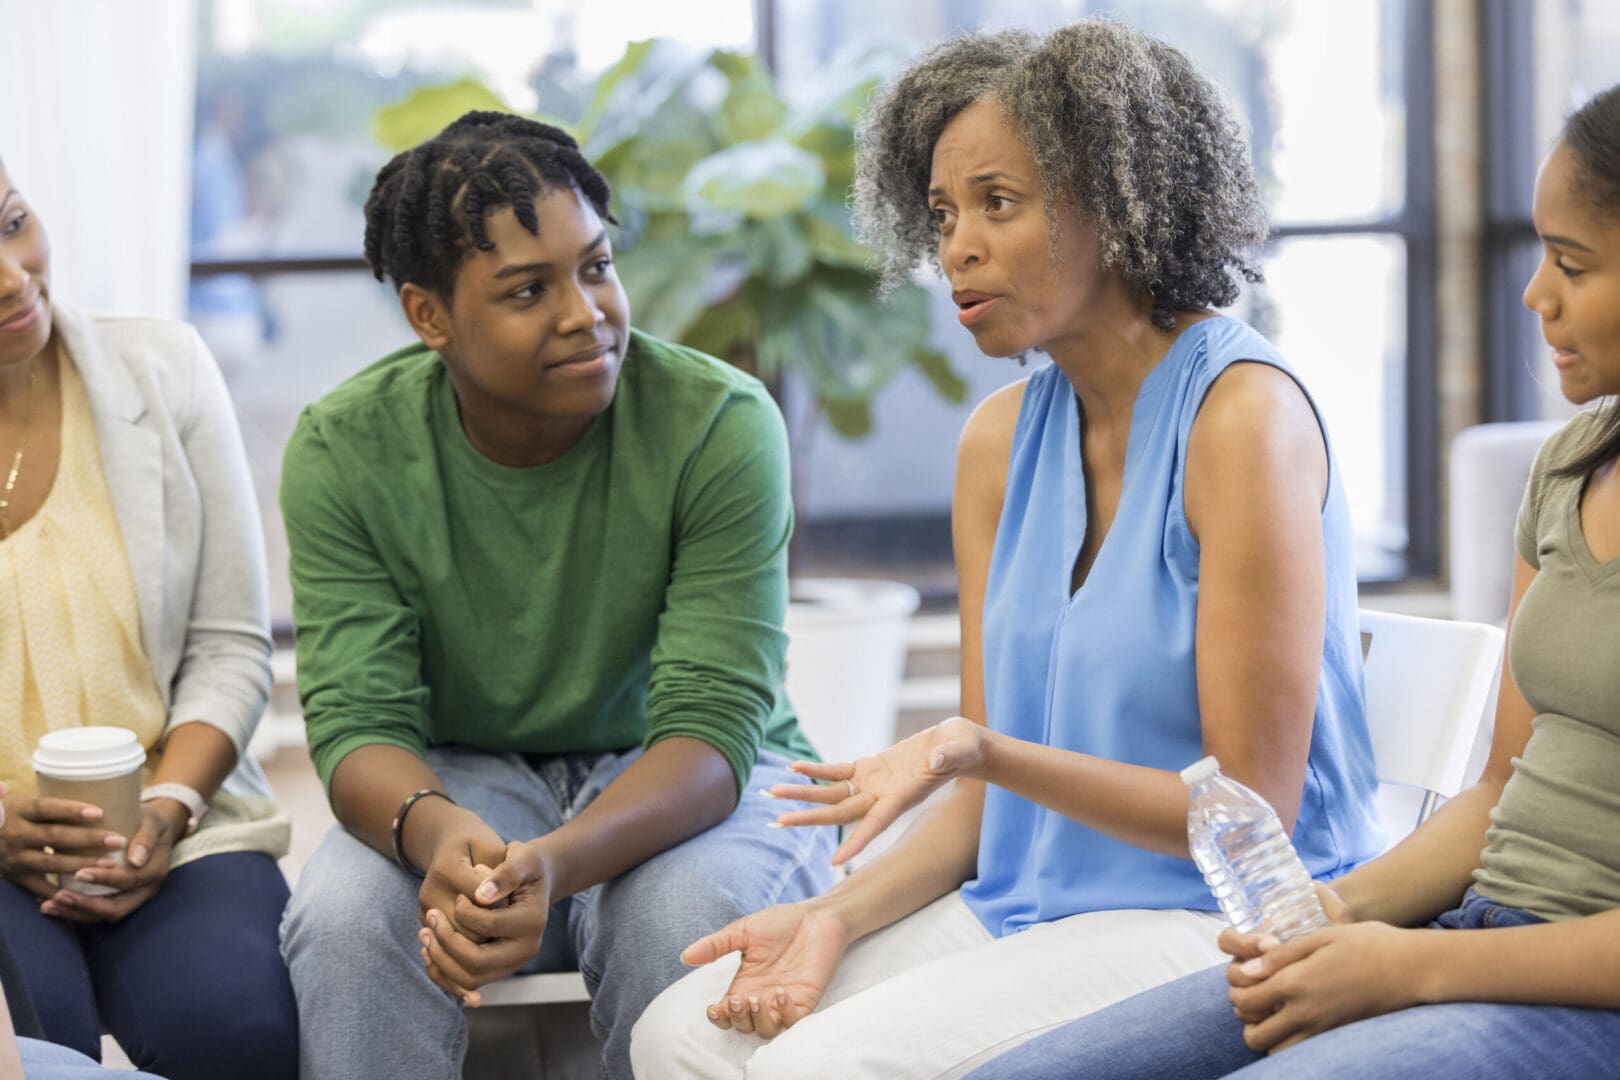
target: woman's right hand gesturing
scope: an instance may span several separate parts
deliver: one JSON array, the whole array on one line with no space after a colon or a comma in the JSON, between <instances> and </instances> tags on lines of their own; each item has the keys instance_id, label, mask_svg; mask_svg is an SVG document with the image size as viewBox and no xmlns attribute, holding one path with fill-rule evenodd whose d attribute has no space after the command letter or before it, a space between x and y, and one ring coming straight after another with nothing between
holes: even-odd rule
<instances>
[{"instance_id":1,"label":"woman's right hand gesturing","mask_svg":"<svg viewBox=\"0 0 1620 1080\"><path fill-rule=\"evenodd\" d=\"M832 856L834 866L853 857L905 812L956 777L976 775L984 764L990 733L984 725L961 716L949 718L874 755L843 763L792 762L791 770L827 784L776 785L766 792L774 798L821 803L817 809L786 812L776 820L783 826L846 825L858 822Z\"/></svg>"},{"instance_id":2,"label":"woman's right hand gesturing","mask_svg":"<svg viewBox=\"0 0 1620 1080\"><path fill-rule=\"evenodd\" d=\"M690 945L680 956L684 963L695 965L710 963L732 952L741 953L740 965L724 996L705 1010L709 1021L716 1026L771 1038L815 1010L852 938L846 924L811 900L792 904L774 906L741 918Z\"/></svg>"},{"instance_id":3,"label":"woman's right hand gesturing","mask_svg":"<svg viewBox=\"0 0 1620 1080\"><path fill-rule=\"evenodd\" d=\"M112 854L125 846L125 837L94 824L104 817L100 807L74 800L7 794L0 802L0 875L21 885L45 902L56 894L59 887L45 878L48 873L70 878L80 868L97 866L110 867L117 865Z\"/></svg>"}]
</instances>

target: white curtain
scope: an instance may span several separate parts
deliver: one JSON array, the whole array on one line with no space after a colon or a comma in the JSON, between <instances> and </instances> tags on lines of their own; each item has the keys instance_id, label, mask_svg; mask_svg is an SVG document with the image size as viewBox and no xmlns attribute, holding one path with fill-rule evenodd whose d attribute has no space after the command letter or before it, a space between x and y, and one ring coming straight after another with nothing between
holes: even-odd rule
<instances>
[{"instance_id":1,"label":"white curtain","mask_svg":"<svg viewBox=\"0 0 1620 1080\"><path fill-rule=\"evenodd\" d=\"M190 166L194 111L196 0L0 0L0 152L15 185L26 194L52 237L52 293L80 308L184 318L189 234Z\"/></svg>"}]
</instances>

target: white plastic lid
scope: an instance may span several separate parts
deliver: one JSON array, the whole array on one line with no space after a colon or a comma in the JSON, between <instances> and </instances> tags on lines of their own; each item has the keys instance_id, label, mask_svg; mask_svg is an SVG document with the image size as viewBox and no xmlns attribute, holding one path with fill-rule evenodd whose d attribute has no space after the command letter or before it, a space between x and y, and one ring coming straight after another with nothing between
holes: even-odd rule
<instances>
[{"instance_id":1,"label":"white plastic lid","mask_svg":"<svg viewBox=\"0 0 1620 1080\"><path fill-rule=\"evenodd\" d=\"M37 773L64 780L98 780L124 775L138 768L145 762L146 756L133 731L111 726L86 726L53 731L42 736L33 755L33 767Z\"/></svg>"},{"instance_id":2,"label":"white plastic lid","mask_svg":"<svg viewBox=\"0 0 1620 1080\"><path fill-rule=\"evenodd\" d=\"M1219 772L1219 762L1214 756L1206 756L1181 770L1180 775L1183 781L1189 786L1194 786Z\"/></svg>"}]
</instances>

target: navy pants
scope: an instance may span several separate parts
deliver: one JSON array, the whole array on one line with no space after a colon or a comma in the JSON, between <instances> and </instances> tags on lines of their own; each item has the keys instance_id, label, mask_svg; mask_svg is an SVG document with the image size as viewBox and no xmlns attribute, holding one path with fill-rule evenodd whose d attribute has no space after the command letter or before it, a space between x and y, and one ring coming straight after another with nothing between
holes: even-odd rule
<instances>
[{"instance_id":1,"label":"navy pants","mask_svg":"<svg viewBox=\"0 0 1620 1080\"><path fill-rule=\"evenodd\" d=\"M0 926L49 1040L98 1059L103 1025L137 1067L173 1080L214 1080L225 1075L244 1080L288 1080L297 1076L297 1014L289 980L279 953L278 927L289 893L285 880L272 858L255 852L206 856L172 870L157 894L117 924L79 924L41 915L34 895L12 882L0 880Z\"/></svg>"}]
</instances>

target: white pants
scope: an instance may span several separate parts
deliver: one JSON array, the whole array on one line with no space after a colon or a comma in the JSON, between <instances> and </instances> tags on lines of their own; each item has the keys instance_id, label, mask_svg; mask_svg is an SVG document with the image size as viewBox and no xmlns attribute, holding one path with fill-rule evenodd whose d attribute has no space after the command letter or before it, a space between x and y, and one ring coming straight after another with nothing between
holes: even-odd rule
<instances>
[{"instance_id":1,"label":"white pants","mask_svg":"<svg viewBox=\"0 0 1620 1080\"><path fill-rule=\"evenodd\" d=\"M992 937L955 892L853 945L845 956L816 1011L773 1040L716 1028L706 1019L705 1008L722 997L738 965L735 954L697 970L666 989L646 1010L632 1032L631 1061L638 1080L749 1078L758 1080L958 1077L1025 1040L1136 993L1222 962L1215 941L1225 923L1212 913L1177 910L1122 910L1080 914L1000 939Z\"/></svg>"}]
</instances>

